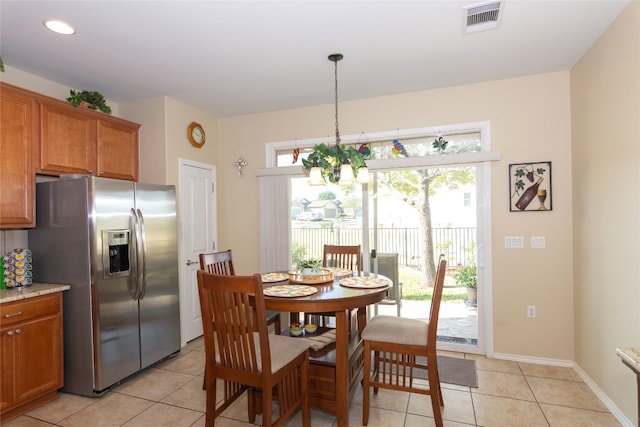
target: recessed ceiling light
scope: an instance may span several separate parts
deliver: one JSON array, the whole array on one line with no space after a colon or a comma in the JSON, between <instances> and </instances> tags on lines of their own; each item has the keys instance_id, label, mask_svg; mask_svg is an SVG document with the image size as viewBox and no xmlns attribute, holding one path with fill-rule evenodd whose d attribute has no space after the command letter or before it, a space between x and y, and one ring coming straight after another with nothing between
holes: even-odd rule
<instances>
[{"instance_id":1,"label":"recessed ceiling light","mask_svg":"<svg viewBox=\"0 0 640 427\"><path fill-rule=\"evenodd\" d=\"M75 29L71 26L63 21L57 20L48 20L43 23L48 29L54 32L65 35L70 35L75 34Z\"/></svg>"}]
</instances>

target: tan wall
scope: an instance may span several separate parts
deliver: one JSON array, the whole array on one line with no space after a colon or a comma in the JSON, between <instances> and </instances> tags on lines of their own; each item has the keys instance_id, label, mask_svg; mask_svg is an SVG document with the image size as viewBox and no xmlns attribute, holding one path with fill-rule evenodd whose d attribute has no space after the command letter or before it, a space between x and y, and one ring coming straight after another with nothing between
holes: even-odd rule
<instances>
[{"instance_id":1,"label":"tan wall","mask_svg":"<svg viewBox=\"0 0 640 427\"><path fill-rule=\"evenodd\" d=\"M430 91L340 103L340 128L343 135L487 120L491 121L492 148L502 152L502 159L492 165L492 201L493 275L495 351L499 353L573 361L573 344L571 214L571 190L569 72L554 73ZM255 170L264 167L264 143L269 142L330 136L334 131L333 104L322 106L239 117L220 119L220 157L219 180L224 182L219 195L219 237L224 246L232 248L242 274L257 271L261 268L257 240L259 235L258 186ZM544 213L534 212L509 213L508 164L529 161L553 161L553 211ZM506 235L522 235L527 243L525 250L505 250L503 241ZM232 164L238 155L245 156L249 162L245 176L236 179ZM547 250L532 250L528 243L532 235L546 235ZM526 315L526 305L537 305L537 318L529 319Z\"/></svg>"},{"instance_id":2,"label":"tan wall","mask_svg":"<svg viewBox=\"0 0 640 427\"><path fill-rule=\"evenodd\" d=\"M575 361L622 411L629 420L637 420L637 394L635 376L622 364L615 351L617 347L640 347L640 280L638 267L640 238L640 3L635 1L630 4L599 40L571 71L571 89L573 148L573 179L575 191L573 202L574 222L574 263L575 287L573 304L575 312Z\"/></svg>"}]
</instances>

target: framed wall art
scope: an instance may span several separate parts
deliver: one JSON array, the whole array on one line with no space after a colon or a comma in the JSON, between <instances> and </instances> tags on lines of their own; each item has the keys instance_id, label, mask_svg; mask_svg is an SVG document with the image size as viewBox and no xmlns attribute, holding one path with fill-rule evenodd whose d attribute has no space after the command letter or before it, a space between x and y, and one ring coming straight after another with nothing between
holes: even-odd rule
<instances>
[{"instance_id":1,"label":"framed wall art","mask_svg":"<svg viewBox=\"0 0 640 427\"><path fill-rule=\"evenodd\" d=\"M509 164L510 212L538 211L552 211L551 161L537 162L513 164Z\"/></svg>"}]
</instances>

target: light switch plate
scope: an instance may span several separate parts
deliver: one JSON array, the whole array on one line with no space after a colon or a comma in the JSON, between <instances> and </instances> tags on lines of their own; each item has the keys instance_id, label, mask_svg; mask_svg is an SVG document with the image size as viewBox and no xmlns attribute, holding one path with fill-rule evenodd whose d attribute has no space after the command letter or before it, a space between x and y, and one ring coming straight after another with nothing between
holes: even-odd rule
<instances>
[{"instance_id":1,"label":"light switch plate","mask_svg":"<svg viewBox=\"0 0 640 427\"><path fill-rule=\"evenodd\" d=\"M510 249L520 248L524 248L524 241L523 236L505 236L505 248Z\"/></svg>"}]
</instances>

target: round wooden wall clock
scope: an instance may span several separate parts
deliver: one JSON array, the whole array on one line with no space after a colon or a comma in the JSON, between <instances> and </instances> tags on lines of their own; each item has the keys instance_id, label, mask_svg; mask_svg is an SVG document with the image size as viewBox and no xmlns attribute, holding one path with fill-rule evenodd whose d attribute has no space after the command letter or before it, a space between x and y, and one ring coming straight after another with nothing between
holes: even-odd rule
<instances>
[{"instance_id":1,"label":"round wooden wall clock","mask_svg":"<svg viewBox=\"0 0 640 427\"><path fill-rule=\"evenodd\" d=\"M205 143L205 132L202 126L199 123L193 122L188 126L188 133L187 131L189 142L190 140L191 145L197 148L201 148Z\"/></svg>"}]
</instances>

